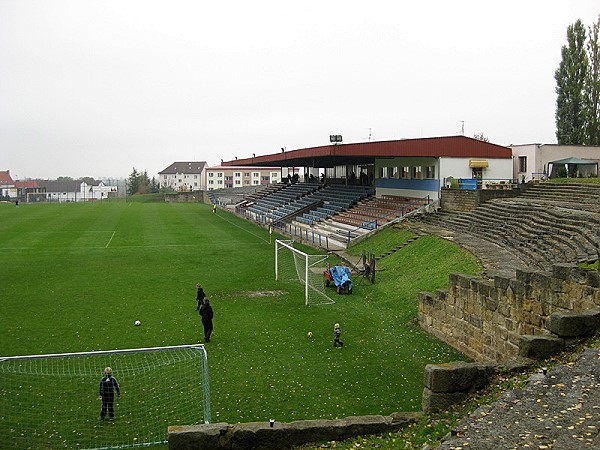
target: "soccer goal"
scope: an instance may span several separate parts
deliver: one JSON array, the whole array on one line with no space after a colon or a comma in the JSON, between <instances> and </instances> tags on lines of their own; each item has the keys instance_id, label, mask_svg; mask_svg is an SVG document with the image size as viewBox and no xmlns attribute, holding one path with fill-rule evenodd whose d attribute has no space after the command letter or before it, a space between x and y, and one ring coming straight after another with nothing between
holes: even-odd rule
<instances>
[{"instance_id":1,"label":"soccer goal","mask_svg":"<svg viewBox=\"0 0 600 450\"><path fill-rule=\"evenodd\" d=\"M288 240L275 240L275 276L276 280L289 280L299 282L303 285L304 289L305 305L332 304L336 302L328 296L325 289L323 272L326 266L327 255L310 255L297 249L293 245L294 241Z\"/></svg>"},{"instance_id":2,"label":"soccer goal","mask_svg":"<svg viewBox=\"0 0 600 450\"><path fill-rule=\"evenodd\" d=\"M144 447L168 443L168 426L210 423L210 389L206 352L203 345L185 345L181 346L75 353L6 357L0 357L0 447L7 446L18 448L77 448L96 449ZM114 396L114 420L108 415L100 420L102 404L100 397L100 383L106 367L110 367L120 389L120 397Z\"/></svg>"}]
</instances>

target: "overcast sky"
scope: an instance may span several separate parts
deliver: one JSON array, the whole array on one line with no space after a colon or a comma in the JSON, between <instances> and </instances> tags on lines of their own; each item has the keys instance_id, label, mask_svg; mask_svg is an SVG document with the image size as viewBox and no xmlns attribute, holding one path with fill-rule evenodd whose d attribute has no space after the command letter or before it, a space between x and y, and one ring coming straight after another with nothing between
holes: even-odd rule
<instances>
[{"instance_id":1,"label":"overcast sky","mask_svg":"<svg viewBox=\"0 0 600 450\"><path fill-rule=\"evenodd\" d=\"M103 0L0 0L0 170L10 170L13 178L55 178L59 176L126 177L134 167L153 176L175 161L207 161L209 165L244 157L329 144L329 134L341 134L346 143L462 134L463 123L465 136L483 133L495 144L555 143L555 71L559 64L568 26L580 18L587 28L599 18L599 0L418 1L286 0L269 1Z\"/></svg>"}]
</instances>

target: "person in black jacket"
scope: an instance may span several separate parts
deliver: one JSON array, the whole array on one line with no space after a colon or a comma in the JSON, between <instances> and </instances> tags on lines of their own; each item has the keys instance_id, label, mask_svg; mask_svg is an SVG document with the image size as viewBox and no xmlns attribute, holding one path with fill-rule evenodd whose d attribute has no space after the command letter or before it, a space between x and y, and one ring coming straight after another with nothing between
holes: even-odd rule
<instances>
[{"instance_id":1,"label":"person in black jacket","mask_svg":"<svg viewBox=\"0 0 600 450\"><path fill-rule=\"evenodd\" d=\"M205 342L209 342L213 329L213 321L212 321L214 313L209 301L206 297L200 307L199 313L201 317L204 330L204 338Z\"/></svg>"},{"instance_id":2,"label":"person in black jacket","mask_svg":"<svg viewBox=\"0 0 600 450\"><path fill-rule=\"evenodd\" d=\"M197 302L197 311L200 311L200 309L204 299L206 296L204 291L200 284L198 283L196 286L197 290L197 294L196 298Z\"/></svg>"},{"instance_id":3,"label":"person in black jacket","mask_svg":"<svg viewBox=\"0 0 600 450\"><path fill-rule=\"evenodd\" d=\"M104 377L101 379L99 387L99 394L102 400L102 406L100 416L100 420L104 420L108 411L109 419L112 420L115 418L114 409L114 402L115 390L120 399L120 389L117 380L112 375L112 370L109 366L104 369Z\"/></svg>"}]
</instances>

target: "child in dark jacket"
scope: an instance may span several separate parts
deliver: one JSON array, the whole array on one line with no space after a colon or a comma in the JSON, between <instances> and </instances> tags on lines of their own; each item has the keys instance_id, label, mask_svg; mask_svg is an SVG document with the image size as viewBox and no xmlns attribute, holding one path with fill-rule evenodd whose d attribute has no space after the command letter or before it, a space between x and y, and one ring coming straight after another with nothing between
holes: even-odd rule
<instances>
[{"instance_id":1,"label":"child in dark jacket","mask_svg":"<svg viewBox=\"0 0 600 450\"><path fill-rule=\"evenodd\" d=\"M333 339L333 346L335 347L339 347L337 346L343 347L343 343L340 339L341 331L339 323L334 324Z\"/></svg>"}]
</instances>

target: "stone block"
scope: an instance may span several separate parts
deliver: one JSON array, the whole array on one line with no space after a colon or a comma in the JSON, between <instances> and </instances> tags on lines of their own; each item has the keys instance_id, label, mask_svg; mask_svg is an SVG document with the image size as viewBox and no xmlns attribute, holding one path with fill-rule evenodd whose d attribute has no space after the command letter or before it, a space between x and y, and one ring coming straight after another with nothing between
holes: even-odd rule
<instances>
[{"instance_id":1,"label":"stone block","mask_svg":"<svg viewBox=\"0 0 600 450\"><path fill-rule=\"evenodd\" d=\"M494 279L494 284L496 288L503 290L507 290L510 284L510 278L508 278L500 276L495 276Z\"/></svg>"},{"instance_id":2,"label":"stone block","mask_svg":"<svg viewBox=\"0 0 600 450\"><path fill-rule=\"evenodd\" d=\"M567 263L562 263L558 264L554 264L552 267L552 275L556 278L563 280L568 280L571 275L572 270L577 267L576 265Z\"/></svg>"},{"instance_id":3,"label":"stone block","mask_svg":"<svg viewBox=\"0 0 600 450\"><path fill-rule=\"evenodd\" d=\"M544 359L558 353L564 349L564 340L556 337L548 336L539 336L525 335L520 337L519 342L519 350L518 355L522 357L533 359Z\"/></svg>"},{"instance_id":4,"label":"stone block","mask_svg":"<svg viewBox=\"0 0 600 450\"><path fill-rule=\"evenodd\" d=\"M423 392L422 401L422 406L424 414L429 414L445 410L454 405L464 401L468 398L469 394L467 393L442 393L434 392L427 388L425 388Z\"/></svg>"},{"instance_id":5,"label":"stone block","mask_svg":"<svg viewBox=\"0 0 600 450\"><path fill-rule=\"evenodd\" d=\"M579 312L558 312L551 314L546 325L548 330L560 337L573 337L593 335L600 327L600 309L595 309Z\"/></svg>"},{"instance_id":6,"label":"stone block","mask_svg":"<svg viewBox=\"0 0 600 450\"><path fill-rule=\"evenodd\" d=\"M191 450L199 448L206 449L220 449L220 436L225 436L230 426L226 423L209 424L188 426L168 426L168 444L170 449L187 450Z\"/></svg>"},{"instance_id":7,"label":"stone block","mask_svg":"<svg viewBox=\"0 0 600 450\"><path fill-rule=\"evenodd\" d=\"M474 379L478 376L479 372L477 366L473 364L459 361L436 365L430 364L425 367L424 380L424 386L434 392L439 393L470 391L474 383Z\"/></svg>"}]
</instances>

